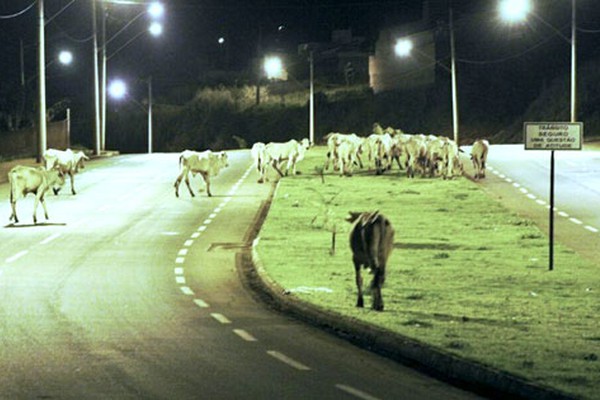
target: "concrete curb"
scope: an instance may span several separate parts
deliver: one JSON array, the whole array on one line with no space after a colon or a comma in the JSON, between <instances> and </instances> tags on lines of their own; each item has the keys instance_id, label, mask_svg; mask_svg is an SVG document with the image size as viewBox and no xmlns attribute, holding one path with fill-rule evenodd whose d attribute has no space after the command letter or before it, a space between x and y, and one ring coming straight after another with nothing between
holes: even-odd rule
<instances>
[{"instance_id":1,"label":"concrete curb","mask_svg":"<svg viewBox=\"0 0 600 400\"><path fill-rule=\"evenodd\" d=\"M577 398L551 388L541 386L514 375L490 367L477 362L465 359L418 341L314 305L301 300L287 291L269 276L265 270L256 250L261 226L268 213L277 185L274 184L269 197L260 210L248 241L252 243L251 252L244 253L238 263L238 267L243 283L255 293L257 297L275 309L330 332L355 344L404 364L418 369L445 381L492 398L508 399L568 400Z\"/></svg>"}]
</instances>

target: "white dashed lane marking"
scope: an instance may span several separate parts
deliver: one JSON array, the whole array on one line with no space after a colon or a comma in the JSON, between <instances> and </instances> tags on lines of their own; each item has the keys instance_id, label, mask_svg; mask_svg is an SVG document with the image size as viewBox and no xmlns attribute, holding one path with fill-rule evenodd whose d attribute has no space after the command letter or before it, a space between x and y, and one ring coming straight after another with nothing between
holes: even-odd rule
<instances>
[{"instance_id":1,"label":"white dashed lane marking","mask_svg":"<svg viewBox=\"0 0 600 400\"><path fill-rule=\"evenodd\" d=\"M345 392L351 395L360 399L367 400L379 400L378 398L371 395L363 391L359 390L347 385L341 384L336 384L335 386L336 388Z\"/></svg>"},{"instance_id":2,"label":"white dashed lane marking","mask_svg":"<svg viewBox=\"0 0 600 400\"><path fill-rule=\"evenodd\" d=\"M186 280L184 276L177 275L175 278L176 282L176 283L181 284L185 284L186 282Z\"/></svg>"},{"instance_id":3,"label":"white dashed lane marking","mask_svg":"<svg viewBox=\"0 0 600 400\"><path fill-rule=\"evenodd\" d=\"M229 319L222 314L218 313L212 313L211 315L214 319L223 324L230 324L231 322Z\"/></svg>"},{"instance_id":4,"label":"white dashed lane marking","mask_svg":"<svg viewBox=\"0 0 600 400\"><path fill-rule=\"evenodd\" d=\"M44 245L47 244L61 236L61 233L56 233L52 235L41 241L40 244Z\"/></svg>"},{"instance_id":5,"label":"white dashed lane marking","mask_svg":"<svg viewBox=\"0 0 600 400\"><path fill-rule=\"evenodd\" d=\"M28 250L23 250L10 257L5 260L6 263L11 263L28 254Z\"/></svg>"},{"instance_id":6,"label":"white dashed lane marking","mask_svg":"<svg viewBox=\"0 0 600 400\"><path fill-rule=\"evenodd\" d=\"M543 206L549 210L550 208L546 201L540 199L535 195L531 193L524 187L520 183L516 182L502 174L497 170L493 169L492 167L488 167L489 170L502 179L507 182L512 184L513 187L518 188L520 192L530 199L535 201L539 205ZM571 222L577 225L581 225L590 232L594 233L598 233L600 231L598 229L589 225L584 225L584 222L576 218L572 217L567 213L563 211L559 211L556 207L554 210L558 216L566 218Z\"/></svg>"},{"instance_id":7,"label":"white dashed lane marking","mask_svg":"<svg viewBox=\"0 0 600 400\"><path fill-rule=\"evenodd\" d=\"M250 342L256 342L257 340L256 338L246 331L241 329L234 329L233 332L244 340Z\"/></svg>"},{"instance_id":8,"label":"white dashed lane marking","mask_svg":"<svg viewBox=\"0 0 600 400\"><path fill-rule=\"evenodd\" d=\"M190 295L188 296L194 295L194 293L192 289L186 286L181 286L180 289L185 295Z\"/></svg>"},{"instance_id":9,"label":"white dashed lane marking","mask_svg":"<svg viewBox=\"0 0 600 400\"><path fill-rule=\"evenodd\" d=\"M298 370L305 371L309 370L311 369L307 366L291 358L280 352L272 350L268 351L267 350L267 354L280 361Z\"/></svg>"},{"instance_id":10,"label":"white dashed lane marking","mask_svg":"<svg viewBox=\"0 0 600 400\"><path fill-rule=\"evenodd\" d=\"M209 304L204 301L200 299L196 298L195 300L194 298L194 302L198 307L203 308L208 308L209 306Z\"/></svg>"}]
</instances>

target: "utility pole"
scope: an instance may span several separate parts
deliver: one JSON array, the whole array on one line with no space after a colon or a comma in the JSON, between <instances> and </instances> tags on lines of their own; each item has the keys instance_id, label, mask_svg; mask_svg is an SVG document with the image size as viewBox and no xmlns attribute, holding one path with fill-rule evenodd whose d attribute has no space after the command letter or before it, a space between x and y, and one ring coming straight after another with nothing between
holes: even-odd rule
<instances>
[{"instance_id":1,"label":"utility pole","mask_svg":"<svg viewBox=\"0 0 600 400\"><path fill-rule=\"evenodd\" d=\"M93 52L94 74L94 84L95 128L94 155L100 155L101 151L101 143L100 108L99 78L98 57L98 49L97 26L96 0L91 0L92 4L93 24Z\"/></svg>"},{"instance_id":2,"label":"utility pole","mask_svg":"<svg viewBox=\"0 0 600 400\"><path fill-rule=\"evenodd\" d=\"M37 162L41 162L43 154L47 147L46 105L45 69L45 39L44 30L45 26L44 15L44 0L38 0L38 73L38 93L39 97L38 118L38 143Z\"/></svg>"}]
</instances>

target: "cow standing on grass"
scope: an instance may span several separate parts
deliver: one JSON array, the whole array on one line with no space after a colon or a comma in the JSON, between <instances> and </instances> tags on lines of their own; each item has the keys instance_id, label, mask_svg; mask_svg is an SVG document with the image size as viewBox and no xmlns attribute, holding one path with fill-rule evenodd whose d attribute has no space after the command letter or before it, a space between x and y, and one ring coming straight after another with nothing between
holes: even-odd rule
<instances>
[{"instance_id":1,"label":"cow standing on grass","mask_svg":"<svg viewBox=\"0 0 600 400\"><path fill-rule=\"evenodd\" d=\"M176 197L179 197L178 189L182 179L185 177L185 182L188 188L190 194L193 198L195 195L191 188L189 180L190 171L194 177L197 173L201 174L206 185L206 192L209 197L213 195L210 190L210 177L215 176L219 173L221 169L228 166L228 157L226 152L213 152L209 150L198 152L190 150L184 150L181 154L179 158L180 173L174 184Z\"/></svg>"},{"instance_id":2,"label":"cow standing on grass","mask_svg":"<svg viewBox=\"0 0 600 400\"><path fill-rule=\"evenodd\" d=\"M292 175L296 175L296 165L299 161L303 160L306 152L310 146L309 140L305 138L299 142L294 139L282 143L280 142L269 142L264 149L264 162L263 160L260 182L266 181L267 165L269 164L276 170L280 177L287 176L291 172ZM285 173L280 169L287 160Z\"/></svg>"},{"instance_id":3,"label":"cow standing on grass","mask_svg":"<svg viewBox=\"0 0 600 400\"><path fill-rule=\"evenodd\" d=\"M29 193L33 193L35 196L33 211L33 223L37 223L36 211L39 202L41 202L46 220L49 218L44 198L45 193L52 188L56 195L64 183L64 177L60 171L56 170L47 170L42 167L16 166L9 171L8 176L10 187L10 192L11 214L9 221L19 222L16 210L16 202L20 197L24 197Z\"/></svg>"},{"instance_id":4,"label":"cow standing on grass","mask_svg":"<svg viewBox=\"0 0 600 400\"><path fill-rule=\"evenodd\" d=\"M475 170L475 174L474 178L477 179L481 178L485 178L487 156L489 149L489 142L484 139L477 139L474 143L472 147L471 153L471 157Z\"/></svg>"},{"instance_id":5,"label":"cow standing on grass","mask_svg":"<svg viewBox=\"0 0 600 400\"><path fill-rule=\"evenodd\" d=\"M377 211L373 212L350 212L349 218L345 219L353 224L350 234L350 245L353 255L353 261L355 269L355 277L358 294L356 307L364 307L362 284L361 267L368 269L372 272L373 276L370 286L370 290L372 293L372 308L377 311L382 311L384 308L381 292L385 279L387 261L392 250L394 241L394 230L389 220Z\"/></svg>"}]
</instances>

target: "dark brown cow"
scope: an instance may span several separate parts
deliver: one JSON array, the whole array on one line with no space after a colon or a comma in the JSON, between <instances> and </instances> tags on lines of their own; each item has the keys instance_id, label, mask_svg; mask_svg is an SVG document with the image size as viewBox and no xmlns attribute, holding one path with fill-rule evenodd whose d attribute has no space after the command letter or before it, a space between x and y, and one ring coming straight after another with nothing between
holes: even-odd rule
<instances>
[{"instance_id":1,"label":"dark brown cow","mask_svg":"<svg viewBox=\"0 0 600 400\"><path fill-rule=\"evenodd\" d=\"M372 308L378 311L382 311L384 307L381 292L385 279L387 261L393 247L394 237L394 230L389 220L377 211L373 212L350 212L349 218L345 219L353 224L350 234L350 245L353 255L353 261L355 269L355 276L358 294L356 307L364 307L362 284L361 267L370 269L373 274L373 278L370 285L370 290L372 293Z\"/></svg>"}]
</instances>

